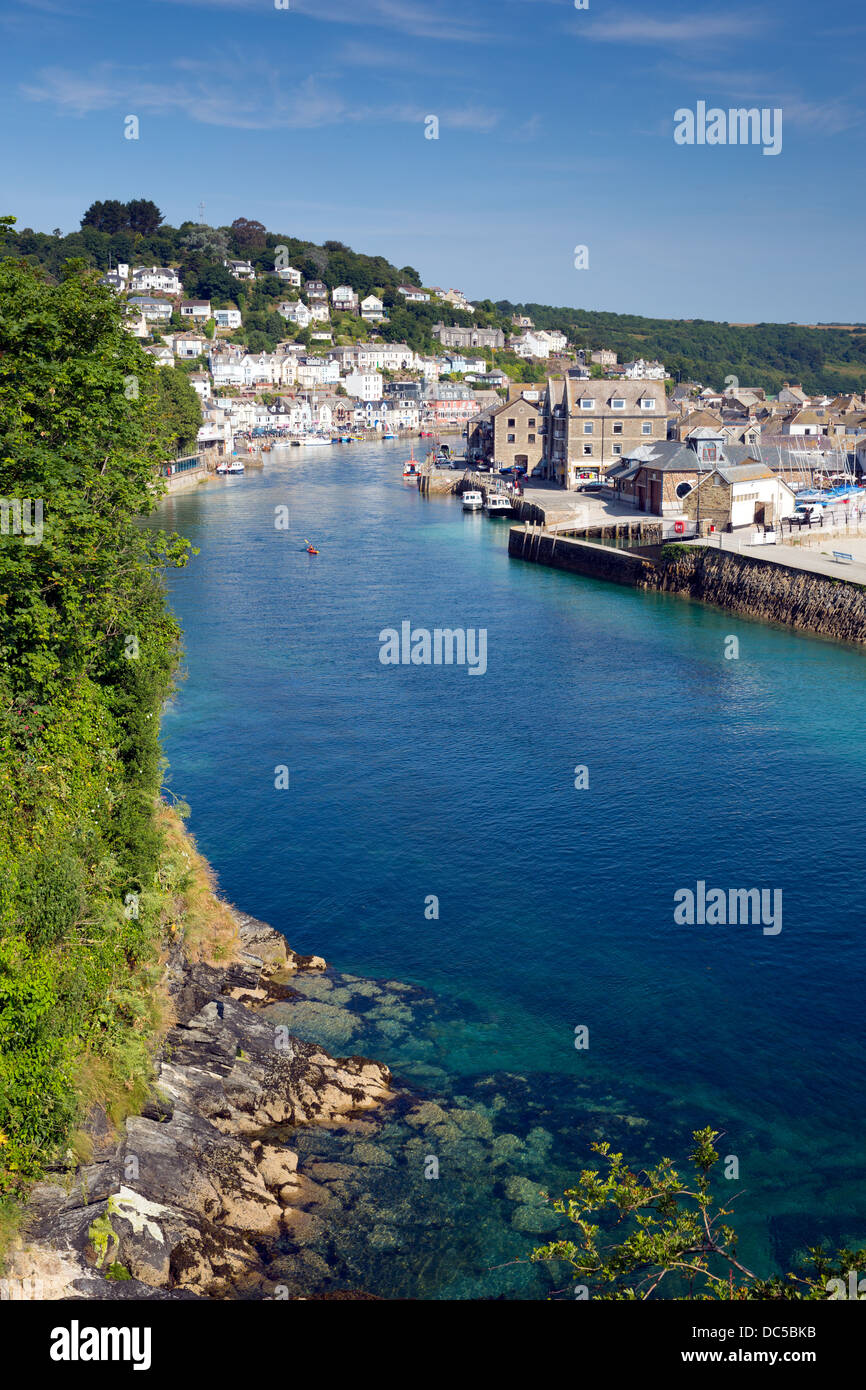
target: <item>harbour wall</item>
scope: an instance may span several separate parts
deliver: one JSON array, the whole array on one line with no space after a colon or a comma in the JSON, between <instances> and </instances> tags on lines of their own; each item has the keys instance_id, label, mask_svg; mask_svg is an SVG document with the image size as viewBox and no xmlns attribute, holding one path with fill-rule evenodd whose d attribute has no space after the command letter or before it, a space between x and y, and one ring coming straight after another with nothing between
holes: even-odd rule
<instances>
[{"instance_id":1,"label":"harbour wall","mask_svg":"<svg viewBox=\"0 0 866 1390\"><path fill-rule=\"evenodd\" d=\"M634 587L681 594L756 620L778 622L789 627L855 643L866 643L866 588L841 578L837 579L710 547L675 544L660 547L654 555L619 550L581 538L557 536L548 532L512 527L509 538L509 553L512 557Z\"/></svg>"}]
</instances>

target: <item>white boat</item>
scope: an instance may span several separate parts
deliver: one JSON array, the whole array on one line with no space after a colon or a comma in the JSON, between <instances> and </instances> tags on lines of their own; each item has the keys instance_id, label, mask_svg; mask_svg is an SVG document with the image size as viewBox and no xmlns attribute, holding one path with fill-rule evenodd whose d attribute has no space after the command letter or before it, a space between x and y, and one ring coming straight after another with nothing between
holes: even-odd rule
<instances>
[{"instance_id":1,"label":"white boat","mask_svg":"<svg viewBox=\"0 0 866 1390\"><path fill-rule=\"evenodd\" d=\"M238 459L232 459L219 464L216 469L217 475L232 475L243 474L245 471L244 464Z\"/></svg>"},{"instance_id":2,"label":"white boat","mask_svg":"<svg viewBox=\"0 0 866 1390\"><path fill-rule=\"evenodd\" d=\"M462 495L462 505L464 510L469 511L481 510L483 503L483 498L481 492L473 490L467 490Z\"/></svg>"},{"instance_id":3,"label":"white boat","mask_svg":"<svg viewBox=\"0 0 866 1390\"><path fill-rule=\"evenodd\" d=\"M302 445L310 446L313 445L326 445L330 446L332 442L331 436L316 432L312 432L302 437L300 441Z\"/></svg>"},{"instance_id":4,"label":"white boat","mask_svg":"<svg viewBox=\"0 0 866 1390\"><path fill-rule=\"evenodd\" d=\"M483 507L488 516L511 516L513 511L511 499L503 494L495 493L488 493L486 502Z\"/></svg>"}]
</instances>

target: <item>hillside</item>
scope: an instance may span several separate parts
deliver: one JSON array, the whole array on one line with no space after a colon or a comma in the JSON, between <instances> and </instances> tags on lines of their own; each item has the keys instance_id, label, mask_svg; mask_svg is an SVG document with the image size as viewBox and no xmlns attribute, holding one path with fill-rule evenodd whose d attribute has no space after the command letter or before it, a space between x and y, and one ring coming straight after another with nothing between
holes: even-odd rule
<instances>
[{"instance_id":1,"label":"hillside","mask_svg":"<svg viewBox=\"0 0 866 1390\"><path fill-rule=\"evenodd\" d=\"M277 302L298 295L274 274L276 248L283 247L290 262L307 279L321 279L330 289L348 283L362 298L375 290L383 298L391 320L374 328L347 315L334 315L336 332L357 340L374 332L387 341L406 342L417 351L428 352L436 347L431 332L434 323L509 327L512 313L528 314L538 328L560 328L577 347L614 349L622 362L638 357L662 359L672 379L695 380L721 390L729 377L774 392L786 382L801 384L808 394L866 390L866 329L861 325L732 324L700 320L659 319L535 303L478 300L471 316L441 301L408 305L396 291L399 284L421 285L421 276L413 266L396 267L384 257L359 253L337 240L319 244L282 232L269 232L260 222L240 217L228 227L213 228L188 221L175 228L164 223L157 205L145 199L126 204L114 201L94 203L84 214L80 230L65 236L24 229L9 234L2 255L20 257L58 279L70 257L103 271L121 261L136 264L169 264L179 267L187 295L210 299L219 308L234 302L243 310L244 328L235 336L253 351L272 350L282 337L304 337L276 313ZM254 284L243 286L222 265L230 257L248 259L259 274ZM518 364L507 354L502 363L515 378L534 379L544 372L535 364Z\"/></svg>"}]
</instances>

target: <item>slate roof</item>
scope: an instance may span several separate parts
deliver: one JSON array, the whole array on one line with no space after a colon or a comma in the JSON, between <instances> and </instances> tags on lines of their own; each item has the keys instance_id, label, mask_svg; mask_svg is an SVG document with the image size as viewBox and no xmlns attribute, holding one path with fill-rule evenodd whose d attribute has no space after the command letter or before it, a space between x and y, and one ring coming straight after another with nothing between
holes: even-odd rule
<instances>
[{"instance_id":1,"label":"slate roof","mask_svg":"<svg viewBox=\"0 0 866 1390\"><path fill-rule=\"evenodd\" d=\"M694 472L700 470L700 462L694 449L681 441L666 440L639 445L624 457L629 461L638 461L659 471L684 472ZM708 465L704 464L705 472Z\"/></svg>"}]
</instances>

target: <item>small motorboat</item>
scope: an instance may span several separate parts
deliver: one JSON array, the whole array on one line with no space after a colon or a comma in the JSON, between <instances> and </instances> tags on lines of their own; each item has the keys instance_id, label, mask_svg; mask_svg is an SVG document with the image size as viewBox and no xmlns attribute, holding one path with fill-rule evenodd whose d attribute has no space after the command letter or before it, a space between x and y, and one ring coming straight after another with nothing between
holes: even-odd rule
<instances>
[{"instance_id":1,"label":"small motorboat","mask_svg":"<svg viewBox=\"0 0 866 1390\"><path fill-rule=\"evenodd\" d=\"M232 459L219 464L216 469L217 475L234 475L243 474L245 470L243 462L238 459Z\"/></svg>"},{"instance_id":2,"label":"small motorboat","mask_svg":"<svg viewBox=\"0 0 866 1390\"><path fill-rule=\"evenodd\" d=\"M385 432L382 436L382 440L394 440L397 436L392 432Z\"/></svg>"},{"instance_id":3,"label":"small motorboat","mask_svg":"<svg viewBox=\"0 0 866 1390\"><path fill-rule=\"evenodd\" d=\"M416 460L414 456L414 444L410 448L410 459L405 461L403 465L403 478L412 478L417 477L419 460Z\"/></svg>"},{"instance_id":4,"label":"small motorboat","mask_svg":"<svg viewBox=\"0 0 866 1390\"><path fill-rule=\"evenodd\" d=\"M462 493L462 505L464 510L469 511L476 511L481 509L483 504L483 499L481 491L472 490L468 490Z\"/></svg>"},{"instance_id":5,"label":"small motorboat","mask_svg":"<svg viewBox=\"0 0 866 1390\"><path fill-rule=\"evenodd\" d=\"M488 493L484 508L488 516L511 516L513 512L511 499L500 493Z\"/></svg>"}]
</instances>

